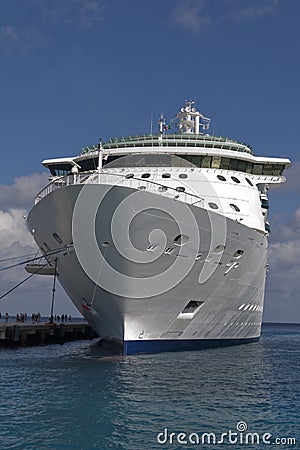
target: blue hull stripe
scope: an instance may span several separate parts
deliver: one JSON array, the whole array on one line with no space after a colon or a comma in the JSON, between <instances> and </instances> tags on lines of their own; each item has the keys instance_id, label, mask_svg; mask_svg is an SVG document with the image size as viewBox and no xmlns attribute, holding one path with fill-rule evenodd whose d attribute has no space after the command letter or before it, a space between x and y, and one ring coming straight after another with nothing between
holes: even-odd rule
<instances>
[{"instance_id":1,"label":"blue hull stripe","mask_svg":"<svg viewBox=\"0 0 300 450\"><path fill-rule=\"evenodd\" d=\"M178 351L183 351L196 350L219 347L238 345L259 341L259 337L255 337L253 338L227 339L223 339L181 340L150 340L128 341L124 341L124 354L127 355L154 353Z\"/></svg>"}]
</instances>

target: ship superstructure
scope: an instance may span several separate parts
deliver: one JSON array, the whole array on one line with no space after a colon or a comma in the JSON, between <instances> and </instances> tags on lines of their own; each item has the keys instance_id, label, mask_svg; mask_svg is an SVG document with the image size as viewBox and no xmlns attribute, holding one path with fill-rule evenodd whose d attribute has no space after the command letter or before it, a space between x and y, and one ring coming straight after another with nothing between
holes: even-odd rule
<instances>
[{"instance_id":1,"label":"ship superstructure","mask_svg":"<svg viewBox=\"0 0 300 450\"><path fill-rule=\"evenodd\" d=\"M248 145L228 138L208 135L210 119L196 110L193 102L187 101L174 120L178 131L173 133L162 115L159 121L159 133L118 138L84 148L79 156L46 160L42 163L51 171L51 182L36 197L35 204L28 217L28 225L40 249L53 266L55 260L59 280L75 305L102 338L122 344L125 354L199 348L215 345L228 345L256 340L260 335L263 307L269 233L267 192L271 187L280 185L285 179L282 173L290 164L289 159L256 157Z\"/></svg>"}]
</instances>

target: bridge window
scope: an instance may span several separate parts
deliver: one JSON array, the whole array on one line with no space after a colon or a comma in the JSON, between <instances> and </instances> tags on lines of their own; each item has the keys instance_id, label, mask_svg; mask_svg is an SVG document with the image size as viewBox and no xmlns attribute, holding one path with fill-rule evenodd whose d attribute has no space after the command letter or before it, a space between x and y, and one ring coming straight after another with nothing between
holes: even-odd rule
<instances>
[{"instance_id":1,"label":"bridge window","mask_svg":"<svg viewBox=\"0 0 300 450\"><path fill-rule=\"evenodd\" d=\"M137 154L127 155L111 155L102 163L107 167L115 168L128 167L187 167L210 168L215 169L232 170L255 175L280 176L285 168L284 164L256 163L250 162L243 159L215 156L203 155L160 154ZM69 174L73 166L65 163L63 164L57 164L49 166L52 175L60 176ZM78 162L82 167L79 171L91 170L96 168L97 162L95 158ZM170 178L171 174L164 173L161 178ZM185 178L184 174L180 174L179 178ZM146 174L142 177L147 178Z\"/></svg>"},{"instance_id":2,"label":"bridge window","mask_svg":"<svg viewBox=\"0 0 300 450\"><path fill-rule=\"evenodd\" d=\"M210 168L211 166L211 157L209 156L204 156L202 160L201 167L206 168Z\"/></svg>"},{"instance_id":3,"label":"bridge window","mask_svg":"<svg viewBox=\"0 0 300 450\"><path fill-rule=\"evenodd\" d=\"M231 159L230 162L229 169L232 170L237 171L238 169L238 162L240 162L236 159Z\"/></svg>"},{"instance_id":4,"label":"bridge window","mask_svg":"<svg viewBox=\"0 0 300 450\"><path fill-rule=\"evenodd\" d=\"M228 170L229 168L230 162L230 158L228 158L222 157L221 162L221 168L225 170Z\"/></svg>"},{"instance_id":5,"label":"bridge window","mask_svg":"<svg viewBox=\"0 0 300 450\"><path fill-rule=\"evenodd\" d=\"M247 162L247 161L242 160L238 160L238 171L240 171L244 172L246 170Z\"/></svg>"},{"instance_id":6,"label":"bridge window","mask_svg":"<svg viewBox=\"0 0 300 450\"><path fill-rule=\"evenodd\" d=\"M220 168L221 164L221 157L219 156L213 156L212 158L211 167L214 168Z\"/></svg>"},{"instance_id":7,"label":"bridge window","mask_svg":"<svg viewBox=\"0 0 300 450\"><path fill-rule=\"evenodd\" d=\"M253 171L252 173L256 175L262 175L263 165L261 164L254 164Z\"/></svg>"}]
</instances>

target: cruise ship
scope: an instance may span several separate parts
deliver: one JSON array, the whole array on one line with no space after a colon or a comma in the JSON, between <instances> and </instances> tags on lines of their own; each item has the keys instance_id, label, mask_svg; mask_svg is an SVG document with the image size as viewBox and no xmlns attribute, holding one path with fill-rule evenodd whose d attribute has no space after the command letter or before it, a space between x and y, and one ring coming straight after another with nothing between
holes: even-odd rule
<instances>
[{"instance_id":1,"label":"cruise ship","mask_svg":"<svg viewBox=\"0 0 300 450\"><path fill-rule=\"evenodd\" d=\"M27 219L29 229L47 262L38 272L48 274L54 273L76 307L103 340L120 347L125 355L131 354L186 350L247 343L258 340L261 332L270 227L268 220L268 190L285 182L283 171L291 165L289 159L254 156L250 146L229 138L208 134L210 120L197 110L193 101L186 101L177 114L169 123L161 115L156 133L115 138L84 148L78 156L43 160L43 165L49 169L49 183L37 196Z\"/></svg>"}]
</instances>

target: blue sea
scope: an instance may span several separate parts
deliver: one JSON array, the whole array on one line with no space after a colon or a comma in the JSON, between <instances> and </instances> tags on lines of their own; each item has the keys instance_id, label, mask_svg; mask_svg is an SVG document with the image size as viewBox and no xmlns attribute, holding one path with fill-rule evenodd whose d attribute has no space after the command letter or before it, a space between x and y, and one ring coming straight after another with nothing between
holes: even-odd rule
<instances>
[{"instance_id":1,"label":"blue sea","mask_svg":"<svg viewBox=\"0 0 300 450\"><path fill-rule=\"evenodd\" d=\"M101 449L148 450L165 448L170 449L240 449L259 448L300 449L299 425L300 421L299 383L300 377L300 325L264 325L260 342L241 346L189 352L124 357L111 354L97 345L96 341L79 341L62 345L8 349L0 349L0 389L1 395L0 448L40 450L47 449L68 449L73 450Z\"/></svg>"}]
</instances>

